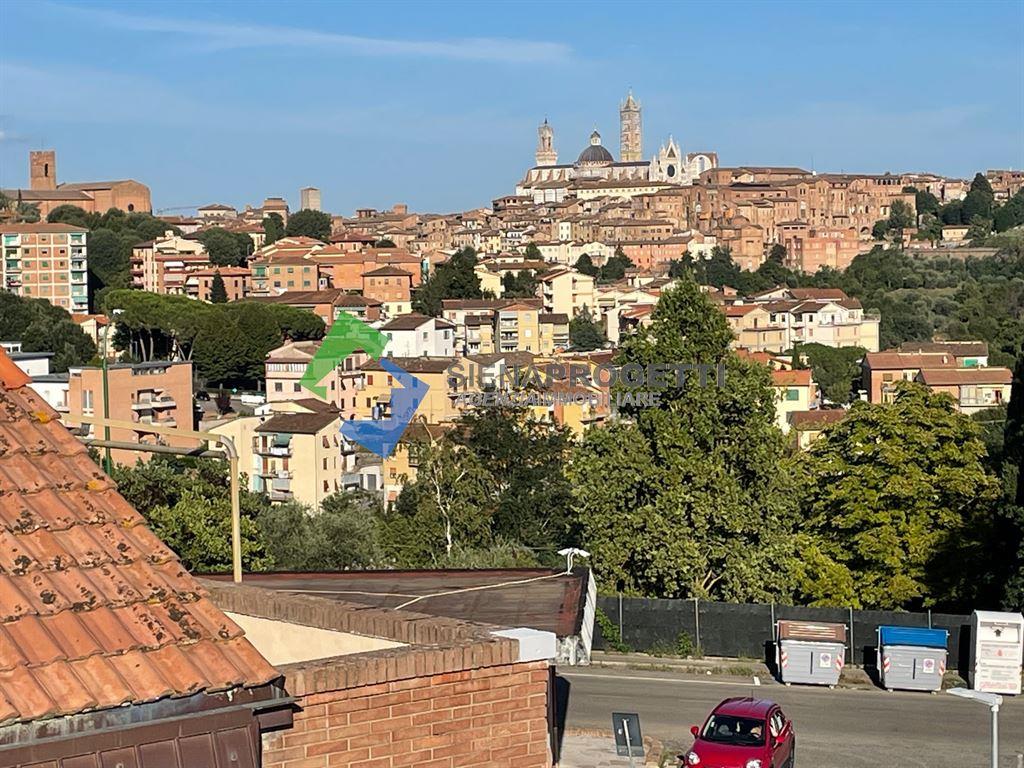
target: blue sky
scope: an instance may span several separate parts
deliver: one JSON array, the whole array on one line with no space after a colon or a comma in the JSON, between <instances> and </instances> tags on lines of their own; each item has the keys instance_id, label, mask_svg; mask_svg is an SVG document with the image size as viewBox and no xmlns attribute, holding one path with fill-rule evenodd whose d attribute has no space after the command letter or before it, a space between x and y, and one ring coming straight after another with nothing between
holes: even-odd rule
<instances>
[{"instance_id":1,"label":"blue sky","mask_svg":"<svg viewBox=\"0 0 1024 768\"><path fill-rule=\"evenodd\" d=\"M422 211L448 211L483 205L512 189L532 161L538 123L547 115L562 162L574 160L595 126L617 154L617 104L631 86L644 107L644 153L649 157L670 133L688 150L716 150L723 164L813 165L818 171L928 170L962 177L990 167L1024 166L1024 2L741 3L340 3L336 2L94 3L0 1L0 186L26 185L28 149L44 146L58 149L58 175L63 182L133 177L150 185L156 209L224 201L238 206L278 194L297 206L300 186L320 186L326 209L348 215L358 206L384 207L401 200Z\"/></svg>"}]
</instances>

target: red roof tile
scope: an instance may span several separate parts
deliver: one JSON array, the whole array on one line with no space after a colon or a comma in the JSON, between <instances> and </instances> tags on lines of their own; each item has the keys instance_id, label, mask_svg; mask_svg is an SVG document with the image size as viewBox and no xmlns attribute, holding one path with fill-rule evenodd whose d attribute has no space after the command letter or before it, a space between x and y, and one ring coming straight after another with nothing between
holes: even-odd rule
<instances>
[{"instance_id":1,"label":"red roof tile","mask_svg":"<svg viewBox=\"0 0 1024 768\"><path fill-rule=\"evenodd\" d=\"M280 675L245 639L240 628L210 602L206 594L171 551L146 527L144 519L117 493L110 479L90 460L84 447L68 433L51 409L26 385L27 379L0 350L0 725L207 691L263 685Z\"/></svg>"}]
</instances>

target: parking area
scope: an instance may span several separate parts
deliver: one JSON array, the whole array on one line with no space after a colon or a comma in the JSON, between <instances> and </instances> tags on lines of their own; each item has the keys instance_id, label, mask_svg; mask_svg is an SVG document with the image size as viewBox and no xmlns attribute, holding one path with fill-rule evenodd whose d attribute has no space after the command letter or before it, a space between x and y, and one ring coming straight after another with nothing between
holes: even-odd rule
<instances>
[{"instance_id":1,"label":"parking area","mask_svg":"<svg viewBox=\"0 0 1024 768\"><path fill-rule=\"evenodd\" d=\"M890 768L959 768L988 765L990 737L988 708L944 693L938 694L845 689L830 690L811 686L782 686L769 680L755 686L753 678L682 675L670 672L576 668L559 669L567 728L611 728L610 712L639 712L644 733L659 739L679 751L690 745L689 725L701 723L711 709L725 697L750 695L776 700L794 721L797 734L797 766L808 768L853 768L884 765ZM1000 717L1001 768L1018 768L1018 754L1024 755L1024 698L1006 697Z\"/></svg>"}]
</instances>

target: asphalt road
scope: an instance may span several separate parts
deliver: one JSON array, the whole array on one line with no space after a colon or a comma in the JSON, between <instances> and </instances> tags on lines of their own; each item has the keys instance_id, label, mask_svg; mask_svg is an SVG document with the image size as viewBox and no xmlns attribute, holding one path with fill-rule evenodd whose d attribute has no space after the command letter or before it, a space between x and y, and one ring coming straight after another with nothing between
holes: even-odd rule
<instances>
[{"instance_id":1,"label":"asphalt road","mask_svg":"<svg viewBox=\"0 0 1024 768\"><path fill-rule=\"evenodd\" d=\"M944 694L818 688L811 686L783 686L770 681L754 688L751 678L703 678L670 673L592 668L559 668L559 676L569 682L566 727L611 729L610 716L613 711L639 712L643 733L663 740L667 746L682 749L690 745L689 725L699 724L720 700L735 695L754 695L775 700L794 721L797 735L797 765L801 768L857 768L865 766L892 768L985 768L989 767L990 715L987 706ZM1000 714L1000 768L1018 768L1017 753L1024 753L1024 698L1005 697Z\"/></svg>"}]
</instances>

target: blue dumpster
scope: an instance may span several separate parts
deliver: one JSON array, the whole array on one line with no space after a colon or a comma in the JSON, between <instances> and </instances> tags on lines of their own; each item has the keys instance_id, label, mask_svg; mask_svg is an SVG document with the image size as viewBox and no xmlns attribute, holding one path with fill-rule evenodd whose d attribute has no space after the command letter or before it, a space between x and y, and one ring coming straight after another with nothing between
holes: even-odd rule
<instances>
[{"instance_id":1,"label":"blue dumpster","mask_svg":"<svg viewBox=\"0 0 1024 768\"><path fill-rule=\"evenodd\" d=\"M946 667L948 636L948 630L895 626L879 626L878 631L878 663L879 675L882 686L888 690L909 690L940 691Z\"/></svg>"}]
</instances>

